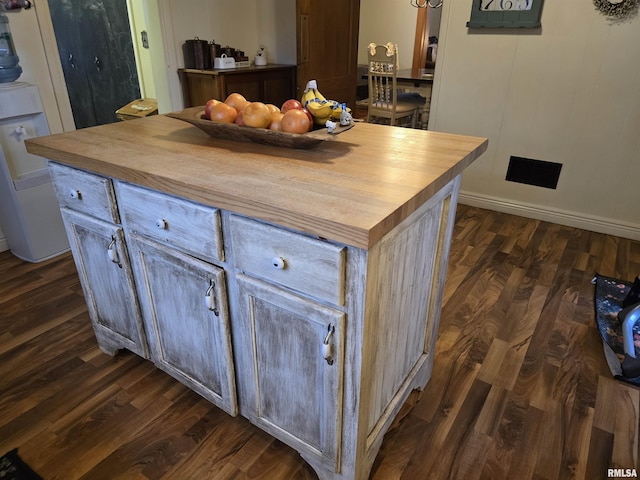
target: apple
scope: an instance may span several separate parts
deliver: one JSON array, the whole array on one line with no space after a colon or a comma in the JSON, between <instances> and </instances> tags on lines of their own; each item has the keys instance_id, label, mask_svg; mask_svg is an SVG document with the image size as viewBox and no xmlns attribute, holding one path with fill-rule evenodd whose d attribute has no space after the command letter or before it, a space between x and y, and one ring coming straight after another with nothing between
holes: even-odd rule
<instances>
[{"instance_id":1,"label":"apple","mask_svg":"<svg viewBox=\"0 0 640 480\"><path fill-rule=\"evenodd\" d=\"M303 105L298 100L294 99L290 99L286 101L285 101L280 109L282 113L285 113L290 110L294 109L299 110L303 109Z\"/></svg>"},{"instance_id":2,"label":"apple","mask_svg":"<svg viewBox=\"0 0 640 480\"><path fill-rule=\"evenodd\" d=\"M219 101L215 99L211 99L206 102L205 106L204 111L205 118L210 120L211 118L211 112L213 108Z\"/></svg>"},{"instance_id":3,"label":"apple","mask_svg":"<svg viewBox=\"0 0 640 480\"><path fill-rule=\"evenodd\" d=\"M311 124L310 130L313 126L314 122L313 117L309 111L305 108L302 108L302 111L306 114L310 121L310 126Z\"/></svg>"}]
</instances>

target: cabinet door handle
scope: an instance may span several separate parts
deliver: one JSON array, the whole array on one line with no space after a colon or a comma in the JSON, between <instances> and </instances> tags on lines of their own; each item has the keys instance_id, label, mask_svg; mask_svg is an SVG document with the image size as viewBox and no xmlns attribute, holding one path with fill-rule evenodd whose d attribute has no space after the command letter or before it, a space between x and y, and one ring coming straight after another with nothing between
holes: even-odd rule
<instances>
[{"instance_id":1,"label":"cabinet door handle","mask_svg":"<svg viewBox=\"0 0 640 480\"><path fill-rule=\"evenodd\" d=\"M162 229L166 229L167 227L167 223L165 219L161 218L160 218L156 220L155 224L157 228Z\"/></svg>"},{"instance_id":2,"label":"cabinet door handle","mask_svg":"<svg viewBox=\"0 0 640 480\"><path fill-rule=\"evenodd\" d=\"M299 28L300 32L299 43L299 50L298 48L299 56L298 63L307 63L309 60L309 16L307 15L299 15Z\"/></svg>"},{"instance_id":3,"label":"cabinet door handle","mask_svg":"<svg viewBox=\"0 0 640 480\"><path fill-rule=\"evenodd\" d=\"M208 288L205 295L205 299L207 308L214 313L215 316L219 316L219 311L217 305L217 300L215 294L215 283L212 279Z\"/></svg>"},{"instance_id":4,"label":"cabinet door handle","mask_svg":"<svg viewBox=\"0 0 640 480\"><path fill-rule=\"evenodd\" d=\"M107 248L107 252L109 260L113 263L117 265L121 268L122 268L122 266L119 260L118 255L116 248L116 239L114 235L110 238L112 239Z\"/></svg>"},{"instance_id":5,"label":"cabinet door handle","mask_svg":"<svg viewBox=\"0 0 640 480\"><path fill-rule=\"evenodd\" d=\"M328 326L328 331L324 339L322 348L323 352L323 357L326 361L328 365L333 365L334 361L333 356L333 342L331 342L331 338L335 331L334 325L330 324Z\"/></svg>"},{"instance_id":6,"label":"cabinet door handle","mask_svg":"<svg viewBox=\"0 0 640 480\"><path fill-rule=\"evenodd\" d=\"M81 198L81 192L78 190L74 189L70 189L69 194L70 198L78 200L82 199Z\"/></svg>"}]
</instances>

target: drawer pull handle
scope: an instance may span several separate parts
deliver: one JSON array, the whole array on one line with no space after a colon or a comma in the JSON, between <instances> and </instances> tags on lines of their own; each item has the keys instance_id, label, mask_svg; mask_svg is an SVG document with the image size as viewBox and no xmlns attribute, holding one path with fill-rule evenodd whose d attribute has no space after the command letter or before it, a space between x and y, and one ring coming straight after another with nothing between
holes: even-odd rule
<instances>
[{"instance_id":1,"label":"drawer pull handle","mask_svg":"<svg viewBox=\"0 0 640 480\"><path fill-rule=\"evenodd\" d=\"M213 312L215 316L219 316L219 311L217 307L217 302L214 291L215 285L215 281L214 283L212 279L208 288L205 295L206 305L209 310Z\"/></svg>"},{"instance_id":2,"label":"drawer pull handle","mask_svg":"<svg viewBox=\"0 0 640 480\"><path fill-rule=\"evenodd\" d=\"M108 257L111 262L117 265L121 268L123 267L119 261L119 260L116 248L116 241L115 236L111 236L112 240L108 246L107 249Z\"/></svg>"},{"instance_id":3,"label":"drawer pull handle","mask_svg":"<svg viewBox=\"0 0 640 480\"><path fill-rule=\"evenodd\" d=\"M272 260L272 264L276 269L281 270L285 269L286 265L284 258L280 257L274 257Z\"/></svg>"},{"instance_id":4,"label":"drawer pull handle","mask_svg":"<svg viewBox=\"0 0 640 480\"><path fill-rule=\"evenodd\" d=\"M69 192L70 199L71 198L80 200L81 198L81 193L79 190L71 189Z\"/></svg>"},{"instance_id":5,"label":"drawer pull handle","mask_svg":"<svg viewBox=\"0 0 640 480\"><path fill-rule=\"evenodd\" d=\"M159 218L161 219L157 219L155 223L156 227L160 229L166 229L167 227L167 223L165 219Z\"/></svg>"},{"instance_id":6,"label":"drawer pull handle","mask_svg":"<svg viewBox=\"0 0 640 480\"><path fill-rule=\"evenodd\" d=\"M329 323L328 328L328 332L324 339L322 348L323 352L323 357L326 361L328 365L333 365L334 361L333 356L333 344L331 341L331 337L334 335L335 327Z\"/></svg>"}]
</instances>

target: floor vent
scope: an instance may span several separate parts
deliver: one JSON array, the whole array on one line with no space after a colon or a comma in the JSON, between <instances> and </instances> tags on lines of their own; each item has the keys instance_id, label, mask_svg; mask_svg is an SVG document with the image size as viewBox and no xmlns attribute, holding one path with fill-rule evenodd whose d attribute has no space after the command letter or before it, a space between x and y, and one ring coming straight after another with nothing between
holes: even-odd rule
<instances>
[{"instance_id":1,"label":"floor vent","mask_svg":"<svg viewBox=\"0 0 640 480\"><path fill-rule=\"evenodd\" d=\"M563 164L526 158L521 157L511 156L505 180L509 181L531 185L552 189L556 189L562 165Z\"/></svg>"}]
</instances>

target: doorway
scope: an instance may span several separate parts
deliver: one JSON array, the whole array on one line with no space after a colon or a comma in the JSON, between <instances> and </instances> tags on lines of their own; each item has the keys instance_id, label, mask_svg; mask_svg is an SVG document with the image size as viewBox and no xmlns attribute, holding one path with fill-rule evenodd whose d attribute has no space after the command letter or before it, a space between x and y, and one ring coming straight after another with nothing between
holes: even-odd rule
<instances>
[{"instance_id":1,"label":"doorway","mask_svg":"<svg viewBox=\"0 0 640 480\"><path fill-rule=\"evenodd\" d=\"M140 97L140 89L135 56L132 41L126 0L68 0L64 2L57 0L49 0L48 4L75 124L77 129L119 121L115 110Z\"/></svg>"}]
</instances>

